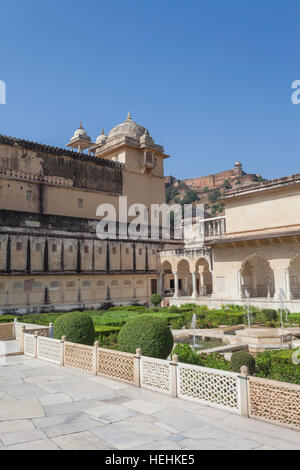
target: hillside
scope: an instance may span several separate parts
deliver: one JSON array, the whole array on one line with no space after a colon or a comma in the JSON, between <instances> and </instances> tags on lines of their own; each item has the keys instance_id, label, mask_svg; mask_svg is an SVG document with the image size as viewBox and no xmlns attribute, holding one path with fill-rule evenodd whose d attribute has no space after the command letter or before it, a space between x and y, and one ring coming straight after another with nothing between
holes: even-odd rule
<instances>
[{"instance_id":1,"label":"hillside","mask_svg":"<svg viewBox=\"0 0 300 470\"><path fill-rule=\"evenodd\" d=\"M168 176L165 180L166 186L166 199L168 204L179 203L182 205L192 203L199 203L205 205L205 211L213 217L222 215L224 210L224 204L219 202L226 190L233 188L237 185L244 185L258 183L265 180L258 174L249 174L243 171L241 162L237 162L233 169L210 175L193 179L179 180L172 176Z\"/></svg>"}]
</instances>

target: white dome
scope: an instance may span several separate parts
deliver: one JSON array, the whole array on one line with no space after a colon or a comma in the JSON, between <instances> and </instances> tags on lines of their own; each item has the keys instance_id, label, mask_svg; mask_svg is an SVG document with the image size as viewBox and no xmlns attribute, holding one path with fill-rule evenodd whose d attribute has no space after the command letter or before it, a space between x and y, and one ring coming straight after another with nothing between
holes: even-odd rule
<instances>
[{"instance_id":1,"label":"white dome","mask_svg":"<svg viewBox=\"0 0 300 470\"><path fill-rule=\"evenodd\" d=\"M107 138L107 136L105 134L104 129L103 129L101 134L97 137L96 142L97 144L101 144L106 142Z\"/></svg>"},{"instance_id":2,"label":"white dome","mask_svg":"<svg viewBox=\"0 0 300 470\"><path fill-rule=\"evenodd\" d=\"M108 136L109 138L116 137L124 136L133 138L140 139L140 137L144 135L146 129L144 127L139 125L135 122L133 120L130 114L129 112L126 121L116 126L109 132Z\"/></svg>"},{"instance_id":3,"label":"white dome","mask_svg":"<svg viewBox=\"0 0 300 470\"><path fill-rule=\"evenodd\" d=\"M79 139L91 140L87 133L83 128L82 123L80 123L80 125L78 129L76 130L72 139L72 140L74 139L81 138Z\"/></svg>"}]
</instances>

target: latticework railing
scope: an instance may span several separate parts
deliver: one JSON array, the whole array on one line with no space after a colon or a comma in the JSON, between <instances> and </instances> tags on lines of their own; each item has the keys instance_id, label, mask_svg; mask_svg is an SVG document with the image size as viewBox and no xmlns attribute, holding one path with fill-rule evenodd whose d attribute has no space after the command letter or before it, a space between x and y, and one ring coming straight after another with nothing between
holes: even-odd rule
<instances>
[{"instance_id":1,"label":"latticework railing","mask_svg":"<svg viewBox=\"0 0 300 470\"><path fill-rule=\"evenodd\" d=\"M83 370L85 371L92 372L93 370L93 347L89 346L71 343L65 342L64 347L64 362L65 366Z\"/></svg>"},{"instance_id":2,"label":"latticework railing","mask_svg":"<svg viewBox=\"0 0 300 470\"><path fill-rule=\"evenodd\" d=\"M117 379L131 384L135 383L134 370L134 355L117 351L110 350L98 348L97 353L97 373L108 377Z\"/></svg>"},{"instance_id":3,"label":"latticework railing","mask_svg":"<svg viewBox=\"0 0 300 470\"><path fill-rule=\"evenodd\" d=\"M0 340L3 341L13 340L14 338L14 323L3 323L1 324L0 325Z\"/></svg>"},{"instance_id":4,"label":"latticework railing","mask_svg":"<svg viewBox=\"0 0 300 470\"><path fill-rule=\"evenodd\" d=\"M29 334L25 334L24 337L24 354L33 357L35 357L36 351L36 337L33 335Z\"/></svg>"},{"instance_id":5,"label":"latticework railing","mask_svg":"<svg viewBox=\"0 0 300 470\"><path fill-rule=\"evenodd\" d=\"M37 358L58 364L62 364L63 362L64 346L62 341L49 338L38 337L37 342Z\"/></svg>"},{"instance_id":6,"label":"latticework railing","mask_svg":"<svg viewBox=\"0 0 300 470\"><path fill-rule=\"evenodd\" d=\"M171 364L167 361L157 359L148 357L141 357L141 387L156 391L163 392L161 393L171 394Z\"/></svg>"},{"instance_id":7,"label":"latticework railing","mask_svg":"<svg viewBox=\"0 0 300 470\"><path fill-rule=\"evenodd\" d=\"M38 336L47 337L49 336L49 327L44 326L40 325L30 324L18 322L16 322L15 325L15 335L17 340L21 339L22 328L25 327L25 332L29 334L33 334L37 331L38 332Z\"/></svg>"},{"instance_id":8,"label":"latticework railing","mask_svg":"<svg viewBox=\"0 0 300 470\"><path fill-rule=\"evenodd\" d=\"M238 382L238 374L225 371L211 369L180 363L178 366L178 397L184 399L214 406L224 409L236 412L240 412L240 396Z\"/></svg>"},{"instance_id":9,"label":"latticework railing","mask_svg":"<svg viewBox=\"0 0 300 470\"><path fill-rule=\"evenodd\" d=\"M263 379L255 377L249 377L248 387L249 393L248 401L249 403L249 416L277 424L283 425L300 430L300 386L283 382L272 381L267 379Z\"/></svg>"}]
</instances>

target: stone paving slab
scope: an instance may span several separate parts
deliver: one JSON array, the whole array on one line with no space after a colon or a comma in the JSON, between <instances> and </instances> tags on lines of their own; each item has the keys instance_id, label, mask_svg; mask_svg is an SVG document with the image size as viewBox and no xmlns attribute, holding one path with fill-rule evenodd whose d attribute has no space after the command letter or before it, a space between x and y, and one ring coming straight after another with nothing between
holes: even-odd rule
<instances>
[{"instance_id":1,"label":"stone paving slab","mask_svg":"<svg viewBox=\"0 0 300 470\"><path fill-rule=\"evenodd\" d=\"M0 364L0 450L54 450L58 449L75 450L106 450L110 449L129 450L141 449L152 450L223 450L253 449L257 450L288 449L300 450L300 433L267 423L245 418L222 410L185 401L102 377L95 377L90 374L23 356L7 357L5 364Z\"/></svg>"},{"instance_id":2,"label":"stone paving slab","mask_svg":"<svg viewBox=\"0 0 300 470\"><path fill-rule=\"evenodd\" d=\"M78 450L76 449L85 450L109 450L113 449L108 443L94 435L89 432L81 432L79 433L71 434L58 437L53 439L54 443L61 449L66 450Z\"/></svg>"}]
</instances>

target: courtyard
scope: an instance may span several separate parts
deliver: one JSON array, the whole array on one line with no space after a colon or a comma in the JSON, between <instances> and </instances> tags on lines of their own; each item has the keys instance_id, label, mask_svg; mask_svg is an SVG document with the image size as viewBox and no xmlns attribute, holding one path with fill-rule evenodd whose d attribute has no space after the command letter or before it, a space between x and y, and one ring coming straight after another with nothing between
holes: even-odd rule
<instances>
[{"instance_id":1,"label":"courtyard","mask_svg":"<svg viewBox=\"0 0 300 470\"><path fill-rule=\"evenodd\" d=\"M299 433L285 428L235 415L225 411L181 400L98 376L96 377L88 373L20 355L12 357L2 357L0 367L0 450L7 450L130 450L285 450L300 450Z\"/></svg>"}]
</instances>

